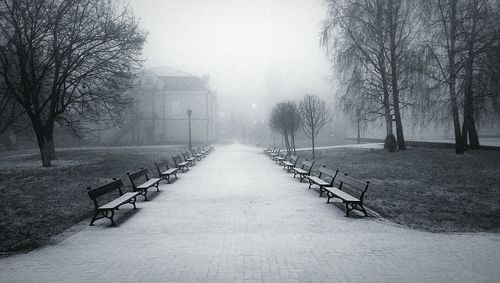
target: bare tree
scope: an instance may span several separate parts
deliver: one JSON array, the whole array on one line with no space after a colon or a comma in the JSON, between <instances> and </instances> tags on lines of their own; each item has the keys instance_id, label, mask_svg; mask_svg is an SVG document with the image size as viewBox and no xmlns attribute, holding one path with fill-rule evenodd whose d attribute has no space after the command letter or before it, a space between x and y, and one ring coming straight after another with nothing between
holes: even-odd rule
<instances>
[{"instance_id":1,"label":"bare tree","mask_svg":"<svg viewBox=\"0 0 500 283\"><path fill-rule=\"evenodd\" d=\"M299 111L301 115L303 123L303 129L305 134L311 139L312 145L313 160L315 157L315 138L318 134L321 129L330 121L330 117L329 113L326 108L326 102L322 99L316 96L312 95L305 95L303 99L299 103Z\"/></svg>"},{"instance_id":2,"label":"bare tree","mask_svg":"<svg viewBox=\"0 0 500 283\"><path fill-rule=\"evenodd\" d=\"M465 145L470 145L470 148L478 148L480 145L478 133L475 120L475 97L478 95L474 93L475 88L474 84L475 82L474 78L478 73L478 61L499 40L499 20L500 14L497 8L492 4L490 0L471 0L466 2L466 14L463 22L461 26L461 39L463 39L465 48L464 53L461 57L464 62L463 87L464 96L463 105L463 114L462 137Z\"/></svg>"},{"instance_id":3,"label":"bare tree","mask_svg":"<svg viewBox=\"0 0 500 283\"><path fill-rule=\"evenodd\" d=\"M43 166L50 166L55 156L53 133L56 120L71 127L84 117L93 120L100 119L107 113L112 114L119 113L130 100L122 96L123 90L128 88L141 63L138 57L145 39L145 35L127 8L120 8L108 0L2 0L0 4L0 75L5 82L8 89L7 94L11 95L23 109L31 122L40 150Z\"/></svg>"},{"instance_id":4,"label":"bare tree","mask_svg":"<svg viewBox=\"0 0 500 283\"><path fill-rule=\"evenodd\" d=\"M412 41L416 22L412 2L404 0L367 0L363 1L349 0L338 1L328 0L329 15L323 26L322 35L322 43L327 49L334 48L336 56L332 59L342 75L341 83L345 85L347 90L344 95L357 96L353 101L360 101L363 96L371 115L377 118L384 117L387 135L385 144L385 148L392 152L396 150L396 139L393 134L393 120L396 124L397 146L402 150L406 149L403 131L400 95L405 84L401 83L401 73L405 72L405 60ZM351 91L353 88L364 93L356 93Z\"/></svg>"},{"instance_id":5,"label":"bare tree","mask_svg":"<svg viewBox=\"0 0 500 283\"><path fill-rule=\"evenodd\" d=\"M284 138L285 144L287 151L293 150L295 153L295 136L297 132L301 125L301 117L296 103L292 101L284 101L286 102L281 102L275 105L272 110L269 122L269 125L272 130L281 134Z\"/></svg>"},{"instance_id":6,"label":"bare tree","mask_svg":"<svg viewBox=\"0 0 500 283\"><path fill-rule=\"evenodd\" d=\"M297 132L300 128L302 124L302 119L296 102L292 101L287 101L286 104L287 120L287 124L288 132L290 136L291 146L290 144L291 148L295 154L296 151L295 138Z\"/></svg>"}]
</instances>

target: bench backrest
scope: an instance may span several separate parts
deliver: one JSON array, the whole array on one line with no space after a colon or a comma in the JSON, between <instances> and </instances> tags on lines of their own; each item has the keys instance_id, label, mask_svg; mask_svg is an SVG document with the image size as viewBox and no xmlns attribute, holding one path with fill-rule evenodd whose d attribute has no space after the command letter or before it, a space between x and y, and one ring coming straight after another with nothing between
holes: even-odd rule
<instances>
[{"instance_id":1,"label":"bench backrest","mask_svg":"<svg viewBox=\"0 0 500 283\"><path fill-rule=\"evenodd\" d=\"M332 185L336 178L338 174L339 170L335 170L335 171L326 167L327 166L323 166L319 168L318 173L319 171L318 177L326 181L330 181L330 185Z\"/></svg>"},{"instance_id":2,"label":"bench backrest","mask_svg":"<svg viewBox=\"0 0 500 283\"><path fill-rule=\"evenodd\" d=\"M179 166L177 165L180 164L182 161L179 155L178 154L174 156L172 156L172 158L174 162L175 166Z\"/></svg>"},{"instance_id":3,"label":"bench backrest","mask_svg":"<svg viewBox=\"0 0 500 283\"><path fill-rule=\"evenodd\" d=\"M302 169L307 171L309 175L311 172L312 168L314 164L314 161L311 162L311 161L304 160L302 164Z\"/></svg>"},{"instance_id":4,"label":"bench backrest","mask_svg":"<svg viewBox=\"0 0 500 283\"><path fill-rule=\"evenodd\" d=\"M187 161L190 156L188 152L185 152L181 153L185 161Z\"/></svg>"},{"instance_id":5,"label":"bench backrest","mask_svg":"<svg viewBox=\"0 0 500 283\"><path fill-rule=\"evenodd\" d=\"M145 177L146 181L149 180L148 175L148 169L146 168L141 168L141 169L132 173L127 173L127 175L129 178L131 182L134 189L136 188L135 180L136 180L142 177L143 176Z\"/></svg>"},{"instance_id":6,"label":"bench backrest","mask_svg":"<svg viewBox=\"0 0 500 283\"><path fill-rule=\"evenodd\" d=\"M291 152L283 151L279 154L279 156L285 158L283 159L287 159L289 157L290 153Z\"/></svg>"},{"instance_id":7,"label":"bench backrest","mask_svg":"<svg viewBox=\"0 0 500 283\"><path fill-rule=\"evenodd\" d=\"M155 162L154 163L156 168L157 168L158 174L160 177L163 170L160 168L165 167L167 171L169 168L167 160L161 160L163 161Z\"/></svg>"},{"instance_id":8,"label":"bench backrest","mask_svg":"<svg viewBox=\"0 0 500 283\"><path fill-rule=\"evenodd\" d=\"M351 177L346 174L340 174L337 176L337 180L340 184L338 189L346 189L352 191L356 191L360 192L360 196L359 198L362 202L364 197L364 196L369 186L370 182L368 181L362 181Z\"/></svg>"},{"instance_id":9,"label":"bench backrest","mask_svg":"<svg viewBox=\"0 0 500 283\"><path fill-rule=\"evenodd\" d=\"M291 155L289 161L289 162L293 164L294 168L296 165L298 160L298 156L296 155Z\"/></svg>"},{"instance_id":10,"label":"bench backrest","mask_svg":"<svg viewBox=\"0 0 500 283\"><path fill-rule=\"evenodd\" d=\"M93 190L91 187L87 187L87 192L90 198L93 202L96 210L99 206L97 200L98 197L116 190L118 191L120 196L124 194L123 193L122 189L123 183L121 179L113 179L113 181L95 188Z\"/></svg>"},{"instance_id":11,"label":"bench backrest","mask_svg":"<svg viewBox=\"0 0 500 283\"><path fill-rule=\"evenodd\" d=\"M193 148L189 151L191 151L192 156L194 156L198 154L199 154L196 150L196 148Z\"/></svg>"}]
</instances>

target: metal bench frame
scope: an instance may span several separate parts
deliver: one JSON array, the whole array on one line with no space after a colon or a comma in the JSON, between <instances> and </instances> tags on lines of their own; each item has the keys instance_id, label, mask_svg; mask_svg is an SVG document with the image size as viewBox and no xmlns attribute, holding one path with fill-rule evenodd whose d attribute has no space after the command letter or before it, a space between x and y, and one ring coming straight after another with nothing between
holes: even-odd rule
<instances>
[{"instance_id":1,"label":"metal bench frame","mask_svg":"<svg viewBox=\"0 0 500 283\"><path fill-rule=\"evenodd\" d=\"M133 191L138 192L139 192L140 195L144 196L145 200L148 201L147 194L147 190L152 187L156 188L157 192L159 192L159 181L162 179L159 179L151 185L147 187L139 188L142 185L136 185L135 180L139 179L140 177L144 176L146 180L143 184L150 180L148 176L148 169L144 168L141 168L141 169L135 172L131 173L127 173L127 177L128 176L133 188Z\"/></svg>"},{"instance_id":2,"label":"metal bench frame","mask_svg":"<svg viewBox=\"0 0 500 283\"><path fill-rule=\"evenodd\" d=\"M117 210L121 205L129 203L133 205L133 209L136 210L136 204L135 204L138 193L127 193L131 196L119 204L111 208L106 209L102 209L97 200L97 198L101 196L112 192L116 190L118 191L120 197L124 195L122 190L123 184L122 180L113 178L112 182L105 184L93 189L91 187L87 187L87 192L94 205L94 215L89 225L90 226L94 226L94 222L99 219L106 218L111 219L111 226L116 226L113 218L114 216L114 210Z\"/></svg>"},{"instance_id":3,"label":"metal bench frame","mask_svg":"<svg viewBox=\"0 0 500 283\"><path fill-rule=\"evenodd\" d=\"M174 175L177 180L178 178L177 174L178 168L170 168L168 165L168 164L167 160L163 160L159 162L154 162L155 166L157 169L159 178L166 180L169 184L170 182L170 176L173 175ZM175 169L171 171L173 172L172 173L166 174L165 172L172 169ZM162 171L161 168L163 166L167 169L164 171Z\"/></svg>"},{"instance_id":4,"label":"metal bench frame","mask_svg":"<svg viewBox=\"0 0 500 283\"><path fill-rule=\"evenodd\" d=\"M353 210L357 210L363 212L365 217L368 215L363 205L364 197L368 189L370 183L369 181L363 182L365 181L358 180L348 176L347 174L342 175L338 175L337 180L340 184L338 188L334 188L331 190L325 188L328 198L327 203L330 203L330 198L340 198L345 205L346 209L346 217L349 217L349 212ZM336 194L334 189L337 189L341 191L345 187L350 188L356 190L361 191L360 195L357 201L346 200ZM347 195L352 196L344 191L343 192Z\"/></svg>"},{"instance_id":5,"label":"metal bench frame","mask_svg":"<svg viewBox=\"0 0 500 283\"><path fill-rule=\"evenodd\" d=\"M319 187L320 192L319 196L322 197L322 196L325 191L325 187L333 187L334 182L338 174L339 170L337 170L333 171L333 170L326 167L327 166L323 166L318 169L318 174L317 178L321 179L323 181L328 183L328 185L319 184L310 176L305 177L308 179L309 183L308 189L312 189L312 185L318 185ZM324 180L327 179L324 177L330 177L332 178L328 181Z\"/></svg>"}]
</instances>

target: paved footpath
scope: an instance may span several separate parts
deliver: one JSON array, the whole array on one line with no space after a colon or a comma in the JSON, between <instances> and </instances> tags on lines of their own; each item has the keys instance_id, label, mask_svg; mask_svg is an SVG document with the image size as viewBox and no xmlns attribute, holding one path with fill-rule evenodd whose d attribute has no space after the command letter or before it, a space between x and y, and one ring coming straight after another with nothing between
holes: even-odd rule
<instances>
[{"instance_id":1,"label":"paved footpath","mask_svg":"<svg viewBox=\"0 0 500 283\"><path fill-rule=\"evenodd\" d=\"M124 206L121 210L117 228L108 226L109 221L98 221L96 227L86 227L88 220L78 226L85 227L58 243L29 253L0 258L0 282L36 281L41 282L193 282L378 282L500 282L500 234L440 234L420 232L385 223L374 218L345 218L343 209L335 205L329 205L304 183L300 183L263 155L260 149L238 145L218 146L216 151L179 178L174 184L161 186L161 191L148 202L140 201L136 212Z\"/></svg>"}]
</instances>

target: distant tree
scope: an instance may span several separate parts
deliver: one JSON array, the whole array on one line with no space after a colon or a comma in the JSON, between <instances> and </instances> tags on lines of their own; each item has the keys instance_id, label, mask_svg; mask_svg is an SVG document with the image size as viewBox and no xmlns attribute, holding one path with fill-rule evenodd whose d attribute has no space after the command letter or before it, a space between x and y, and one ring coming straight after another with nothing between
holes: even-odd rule
<instances>
[{"instance_id":1,"label":"distant tree","mask_svg":"<svg viewBox=\"0 0 500 283\"><path fill-rule=\"evenodd\" d=\"M318 134L321 129L330 121L330 117L329 113L326 108L326 102L322 99L316 96L312 95L305 95L299 103L299 111L301 115L302 119L302 123L304 132L310 139L311 137L312 146L313 160L315 157L315 138Z\"/></svg>"},{"instance_id":2,"label":"distant tree","mask_svg":"<svg viewBox=\"0 0 500 283\"><path fill-rule=\"evenodd\" d=\"M119 8L114 1L104 0L0 0L0 75L6 84L7 92L21 107L30 121L39 146L43 166L51 166L51 160L55 158L53 131L56 122L69 127L77 127L82 125L82 121L102 119L107 113L111 117L116 117L131 100L122 96L124 90L129 88L141 64L138 58L145 39L145 33L139 29L138 24L127 8Z\"/></svg>"},{"instance_id":3,"label":"distant tree","mask_svg":"<svg viewBox=\"0 0 500 283\"><path fill-rule=\"evenodd\" d=\"M287 125L289 136L290 134L291 148L295 154L296 151L295 140L295 138L296 134L302 125L302 120L297 103L293 101L289 101L287 102L286 103L286 107Z\"/></svg>"},{"instance_id":4,"label":"distant tree","mask_svg":"<svg viewBox=\"0 0 500 283\"><path fill-rule=\"evenodd\" d=\"M285 101L277 104L273 107L270 118L269 125L272 130L281 134L284 138L285 144L287 151L295 151L295 136L297 132L301 125L301 117L296 103L292 101Z\"/></svg>"}]
</instances>

